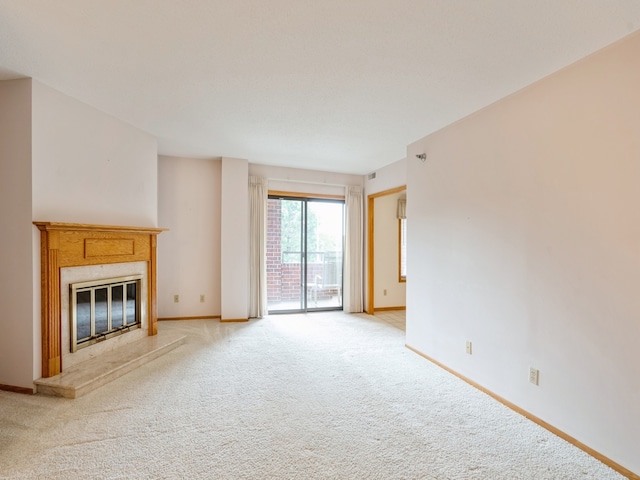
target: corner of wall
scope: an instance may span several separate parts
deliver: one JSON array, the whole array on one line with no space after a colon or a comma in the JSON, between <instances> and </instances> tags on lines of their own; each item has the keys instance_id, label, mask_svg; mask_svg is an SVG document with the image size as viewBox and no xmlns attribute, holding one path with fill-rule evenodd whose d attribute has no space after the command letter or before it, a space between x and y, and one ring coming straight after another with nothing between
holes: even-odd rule
<instances>
[{"instance_id":1,"label":"corner of wall","mask_svg":"<svg viewBox=\"0 0 640 480\"><path fill-rule=\"evenodd\" d=\"M0 384L33 389L34 361L34 344L33 291L35 282L33 276L32 227L32 83L31 79L0 81L0 179L0 219L3 225L0 255L0 304L2 308L0 315Z\"/></svg>"}]
</instances>

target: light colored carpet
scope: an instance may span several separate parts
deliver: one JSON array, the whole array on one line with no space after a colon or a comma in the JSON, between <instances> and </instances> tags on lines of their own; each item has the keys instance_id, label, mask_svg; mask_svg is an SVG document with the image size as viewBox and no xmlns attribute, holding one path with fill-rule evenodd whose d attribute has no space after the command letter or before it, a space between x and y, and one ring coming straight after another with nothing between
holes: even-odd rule
<instances>
[{"instance_id":1,"label":"light colored carpet","mask_svg":"<svg viewBox=\"0 0 640 480\"><path fill-rule=\"evenodd\" d=\"M0 391L0 478L7 479L390 479L624 479L613 470L404 348L404 332L370 316L333 313L277 316L242 324L221 324L216 321L161 322L160 327L190 334L187 344L96 391L76 400L20 395Z\"/></svg>"}]
</instances>

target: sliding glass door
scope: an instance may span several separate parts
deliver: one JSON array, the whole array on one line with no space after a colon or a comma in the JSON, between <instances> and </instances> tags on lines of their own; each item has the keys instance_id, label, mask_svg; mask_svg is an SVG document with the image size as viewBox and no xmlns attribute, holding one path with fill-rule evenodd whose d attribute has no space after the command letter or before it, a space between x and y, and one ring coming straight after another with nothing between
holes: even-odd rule
<instances>
[{"instance_id":1,"label":"sliding glass door","mask_svg":"<svg viewBox=\"0 0 640 480\"><path fill-rule=\"evenodd\" d=\"M268 308L270 313L299 312L317 310L342 309L342 287L344 228L344 202L340 200L271 196L268 201L267 262L267 284Z\"/></svg>"}]
</instances>

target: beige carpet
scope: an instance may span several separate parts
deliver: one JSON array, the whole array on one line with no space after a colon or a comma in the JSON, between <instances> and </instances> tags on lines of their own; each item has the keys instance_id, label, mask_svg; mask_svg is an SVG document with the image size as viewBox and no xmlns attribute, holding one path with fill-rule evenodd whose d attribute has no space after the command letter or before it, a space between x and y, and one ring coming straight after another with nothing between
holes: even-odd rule
<instances>
[{"instance_id":1,"label":"beige carpet","mask_svg":"<svg viewBox=\"0 0 640 480\"><path fill-rule=\"evenodd\" d=\"M72 400L0 392L0 479L377 479L624 479L611 469L404 348L404 332L370 316L334 313L276 316L243 324L221 324L216 321L162 322L159 327L189 333L188 343L159 359L80 399Z\"/></svg>"}]
</instances>

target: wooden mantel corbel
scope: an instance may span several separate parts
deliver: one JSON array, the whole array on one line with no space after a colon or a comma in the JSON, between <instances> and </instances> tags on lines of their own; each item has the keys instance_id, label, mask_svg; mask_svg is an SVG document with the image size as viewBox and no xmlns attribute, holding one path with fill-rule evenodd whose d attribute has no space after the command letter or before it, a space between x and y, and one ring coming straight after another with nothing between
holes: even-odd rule
<instances>
[{"instance_id":1,"label":"wooden mantel corbel","mask_svg":"<svg viewBox=\"0 0 640 480\"><path fill-rule=\"evenodd\" d=\"M42 377L49 377L62 373L62 333L60 275L60 268L69 267L147 261L148 291L148 335L157 335L157 296L156 263L157 235L166 229L147 227L113 226L48 222L33 222L41 232L41 311L42 333Z\"/></svg>"}]
</instances>

